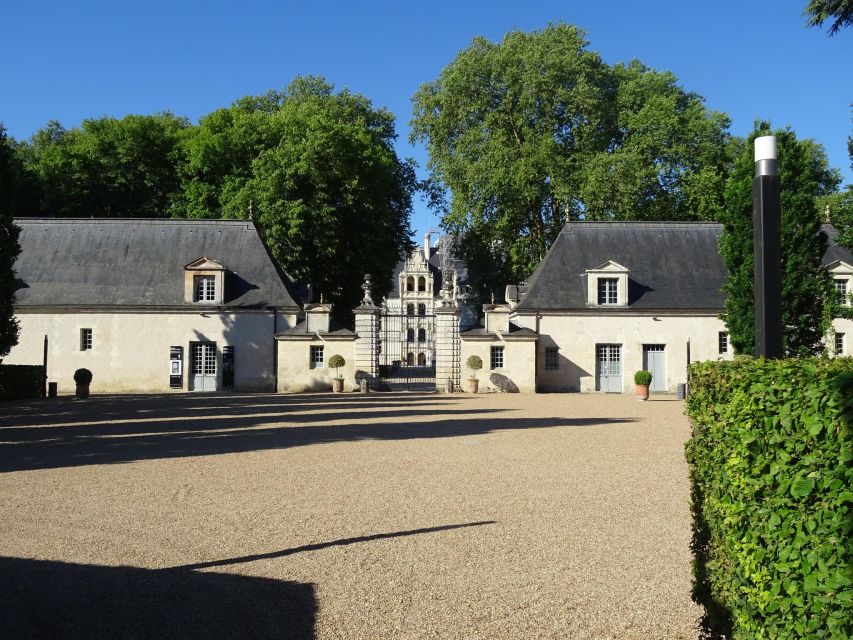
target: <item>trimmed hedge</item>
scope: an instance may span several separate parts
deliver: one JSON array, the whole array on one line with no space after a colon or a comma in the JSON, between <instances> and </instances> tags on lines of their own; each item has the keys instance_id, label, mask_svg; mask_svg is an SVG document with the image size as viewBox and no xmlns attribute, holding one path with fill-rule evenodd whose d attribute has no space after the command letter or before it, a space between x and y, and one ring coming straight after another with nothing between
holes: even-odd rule
<instances>
[{"instance_id":1,"label":"trimmed hedge","mask_svg":"<svg viewBox=\"0 0 853 640\"><path fill-rule=\"evenodd\" d=\"M44 392L43 381L44 368L40 365L0 365L0 400L12 400L41 398Z\"/></svg>"},{"instance_id":2,"label":"trimmed hedge","mask_svg":"<svg viewBox=\"0 0 853 640\"><path fill-rule=\"evenodd\" d=\"M712 630L732 633L733 638L786 638L845 639L853 637L853 513L853 448L850 441L853 422L853 360L848 358L769 361L756 360L698 363L690 367L690 394L685 405L694 430L686 449L694 493L694 545L697 556L695 597L708 606Z\"/></svg>"}]
</instances>

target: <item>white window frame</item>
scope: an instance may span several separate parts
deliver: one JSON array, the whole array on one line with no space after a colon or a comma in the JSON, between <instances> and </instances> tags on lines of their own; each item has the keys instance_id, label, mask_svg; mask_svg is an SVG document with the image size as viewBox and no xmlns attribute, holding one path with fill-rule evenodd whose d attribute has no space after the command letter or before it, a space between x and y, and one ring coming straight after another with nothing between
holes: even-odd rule
<instances>
[{"instance_id":1,"label":"white window frame","mask_svg":"<svg viewBox=\"0 0 853 640\"><path fill-rule=\"evenodd\" d=\"M555 347L545 347L545 353L544 366L545 370L551 370L549 371L559 370L559 348Z\"/></svg>"},{"instance_id":2,"label":"white window frame","mask_svg":"<svg viewBox=\"0 0 853 640\"><path fill-rule=\"evenodd\" d=\"M309 348L309 361L311 369L320 369L325 368L324 357L324 345L311 345Z\"/></svg>"},{"instance_id":3,"label":"white window frame","mask_svg":"<svg viewBox=\"0 0 853 640\"><path fill-rule=\"evenodd\" d=\"M619 278L615 277L599 277L597 284L597 300L599 305L604 306L613 306L618 305L619 299L618 293L619 285Z\"/></svg>"},{"instance_id":4,"label":"white window frame","mask_svg":"<svg viewBox=\"0 0 853 640\"><path fill-rule=\"evenodd\" d=\"M194 301L200 303L206 303L208 304L216 302L216 277L213 275L193 275L193 281Z\"/></svg>"},{"instance_id":5,"label":"white window frame","mask_svg":"<svg viewBox=\"0 0 853 640\"><path fill-rule=\"evenodd\" d=\"M850 303L848 287L848 280L844 278L836 278L834 280L835 290L841 298L841 304L844 306L850 306Z\"/></svg>"},{"instance_id":6,"label":"white window frame","mask_svg":"<svg viewBox=\"0 0 853 640\"><path fill-rule=\"evenodd\" d=\"M80 328L80 351L89 351L93 350L93 332L92 328Z\"/></svg>"},{"instance_id":7,"label":"white window frame","mask_svg":"<svg viewBox=\"0 0 853 640\"><path fill-rule=\"evenodd\" d=\"M836 332L834 338L834 350L836 355L841 355L844 353L845 333L841 332Z\"/></svg>"},{"instance_id":8,"label":"white window frame","mask_svg":"<svg viewBox=\"0 0 853 640\"><path fill-rule=\"evenodd\" d=\"M490 346L490 370L503 369L505 365L504 354L504 346Z\"/></svg>"}]
</instances>

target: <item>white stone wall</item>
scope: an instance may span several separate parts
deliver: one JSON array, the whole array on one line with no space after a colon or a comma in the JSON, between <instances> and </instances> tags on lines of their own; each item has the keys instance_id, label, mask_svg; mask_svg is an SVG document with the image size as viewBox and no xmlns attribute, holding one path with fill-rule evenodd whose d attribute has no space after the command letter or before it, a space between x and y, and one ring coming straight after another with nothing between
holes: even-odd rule
<instances>
[{"instance_id":1,"label":"white stone wall","mask_svg":"<svg viewBox=\"0 0 853 640\"><path fill-rule=\"evenodd\" d=\"M461 375L463 382L471 377L472 372L467 366L467 360L470 355L477 355L482 359L483 367L480 371L476 372L480 391L499 391L499 384L502 379L509 380L521 393L532 393L536 391L536 341L503 341L497 338L491 341L479 339L475 340L462 338L461 343ZM490 369L491 346L504 346L504 367L500 369ZM495 382L491 379L495 373Z\"/></svg>"},{"instance_id":2,"label":"white stone wall","mask_svg":"<svg viewBox=\"0 0 853 640\"><path fill-rule=\"evenodd\" d=\"M666 376L666 390L674 394L677 384L686 382L687 341L690 340L691 362L733 358L730 346L728 354L718 354L718 333L726 330L724 323L716 316L659 316L601 313L603 314L545 315L538 318L532 315L518 316L512 320L517 324L539 330L540 336L537 361L537 391L596 391L596 344L622 344L622 389L624 393L634 393L633 374L643 368L643 344L665 344ZM545 350L549 347L559 347L559 370L545 370Z\"/></svg>"},{"instance_id":3,"label":"white stone wall","mask_svg":"<svg viewBox=\"0 0 853 640\"><path fill-rule=\"evenodd\" d=\"M357 388L355 377L355 339L327 341L316 337L311 339L293 340L284 339L276 341L278 369L278 392L289 392L330 391L336 370L328 367L328 362L332 355L339 354L345 359L346 365L339 370L344 379L344 391L351 391ZM324 366L312 369L310 361L310 346L324 346Z\"/></svg>"},{"instance_id":4,"label":"white stone wall","mask_svg":"<svg viewBox=\"0 0 853 640\"><path fill-rule=\"evenodd\" d=\"M21 329L19 343L3 361L7 364L41 364L43 360L43 341L46 334L49 341L48 366L48 382L57 382L60 394L74 393L73 372L79 368L88 368L93 374L91 393L146 393L188 390L190 342L209 341L216 343L217 387L221 390L222 372L222 346L233 346L235 354L235 391L273 391L275 384L273 333L293 325L295 315L279 316L275 327L272 311L219 313L212 309L188 313L33 313L19 312L17 316ZM171 346L182 346L184 351L183 389L171 389L169 383ZM80 331L83 327L92 329L93 349L80 351Z\"/></svg>"}]
</instances>

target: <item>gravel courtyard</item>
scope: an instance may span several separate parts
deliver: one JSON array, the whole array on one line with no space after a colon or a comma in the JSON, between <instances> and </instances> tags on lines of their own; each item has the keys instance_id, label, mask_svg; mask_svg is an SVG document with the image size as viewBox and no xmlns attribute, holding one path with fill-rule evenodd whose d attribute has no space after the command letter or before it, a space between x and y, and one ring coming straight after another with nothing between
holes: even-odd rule
<instances>
[{"instance_id":1,"label":"gravel courtyard","mask_svg":"<svg viewBox=\"0 0 853 640\"><path fill-rule=\"evenodd\" d=\"M115 396L25 404L0 404L0 637L219 637L320 639L429 638L614 638L696 638L701 609L691 601L689 486L682 448L690 432L679 401L659 396L644 404L629 396L561 395L317 394L313 395Z\"/></svg>"}]
</instances>

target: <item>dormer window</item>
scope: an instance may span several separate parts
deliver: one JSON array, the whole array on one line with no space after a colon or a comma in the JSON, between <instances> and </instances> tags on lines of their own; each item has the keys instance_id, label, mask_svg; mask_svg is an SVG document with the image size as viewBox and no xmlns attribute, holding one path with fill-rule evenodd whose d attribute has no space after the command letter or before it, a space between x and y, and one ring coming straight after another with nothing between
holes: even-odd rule
<instances>
[{"instance_id":1,"label":"dormer window","mask_svg":"<svg viewBox=\"0 0 853 640\"><path fill-rule=\"evenodd\" d=\"M598 278L598 305L614 305L618 304L618 278Z\"/></svg>"},{"instance_id":2,"label":"dormer window","mask_svg":"<svg viewBox=\"0 0 853 640\"><path fill-rule=\"evenodd\" d=\"M406 290L410 292L414 291L415 287L415 280L413 276L409 276L406 281Z\"/></svg>"},{"instance_id":3,"label":"dormer window","mask_svg":"<svg viewBox=\"0 0 853 640\"><path fill-rule=\"evenodd\" d=\"M185 302L190 303L220 305L224 303L224 286L225 280L224 275L225 267L217 261L202 257L184 266L185 296Z\"/></svg>"},{"instance_id":4,"label":"dormer window","mask_svg":"<svg viewBox=\"0 0 853 640\"><path fill-rule=\"evenodd\" d=\"M426 278L422 276L418 278L418 291L421 292L425 292L426 290Z\"/></svg>"},{"instance_id":5,"label":"dormer window","mask_svg":"<svg viewBox=\"0 0 853 640\"><path fill-rule=\"evenodd\" d=\"M628 278L629 270L615 261L610 260L587 271L583 275L587 282L587 305L591 307L628 307Z\"/></svg>"},{"instance_id":6,"label":"dormer window","mask_svg":"<svg viewBox=\"0 0 853 640\"><path fill-rule=\"evenodd\" d=\"M215 276L209 275L198 275L193 277L194 283L194 301L199 302L215 302Z\"/></svg>"}]
</instances>

